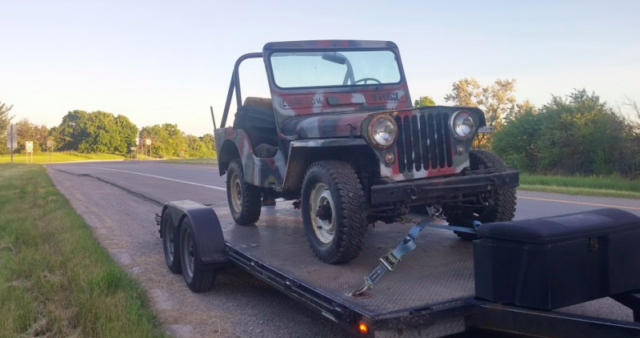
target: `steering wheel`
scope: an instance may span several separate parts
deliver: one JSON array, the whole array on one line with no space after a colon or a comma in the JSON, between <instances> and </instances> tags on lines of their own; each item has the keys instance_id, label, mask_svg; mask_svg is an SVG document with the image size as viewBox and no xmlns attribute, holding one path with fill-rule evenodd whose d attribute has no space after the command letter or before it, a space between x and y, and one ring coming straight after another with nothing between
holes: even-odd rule
<instances>
[{"instance_id":1,"label":"steering wheel","mask_svg":"<svg viewBox=\"0 0 640 338\"><path fill-rule=\"evenodd\" d=\"M363 78L354 82L354 85L360 83L360 82L364 82L364 84L367 84L368 81L374 81L378 83L379 84L381 84L381 81L377 79L373 78Z\"/></svg>"}]
</instances>

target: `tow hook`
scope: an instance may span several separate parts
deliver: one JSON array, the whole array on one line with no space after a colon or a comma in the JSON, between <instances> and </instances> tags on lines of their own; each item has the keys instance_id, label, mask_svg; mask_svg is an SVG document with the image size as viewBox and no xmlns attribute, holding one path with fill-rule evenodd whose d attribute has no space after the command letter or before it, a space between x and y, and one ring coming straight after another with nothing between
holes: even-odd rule
<instances>
[{"instance_id":1,"label":"tow hook","mask_svg":"<svg viewBox=\"0 0 640 338\"><path fill-rule=\"evenodd\" d=\"M414 187L412 187L408 189L409 194L410 194L412 199L416 199L418 194L418 192L416 188Z\"/></svg>"}]
</instances>

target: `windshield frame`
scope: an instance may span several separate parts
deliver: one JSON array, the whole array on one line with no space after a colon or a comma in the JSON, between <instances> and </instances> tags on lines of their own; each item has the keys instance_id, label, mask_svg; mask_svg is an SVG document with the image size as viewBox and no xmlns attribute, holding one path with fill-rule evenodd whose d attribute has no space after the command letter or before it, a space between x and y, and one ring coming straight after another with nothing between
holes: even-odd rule
<instances>
[{"instance_id":1,"label":"windshield frame","mask_svg":"<svg viewBox=\"0 0 640 338\"><path fill-rule=\"evenodd\" d=\"M396 86L405 82L405 74L399 54L396 49L392 48L315 48L311 49L285 49L279 50L277 49L271 50L265 55L264 60L267 66L269 80L272 86L282 91L295 91L302 90L325 89L353 89L386 86ZM339 85L310 86L302 87L280 87L275 80L271 59L274 53L316 53L320 54L327 53L333 53L350 52L352 51L387 51L394 54L399 74L399 79L397 82L389 83L375 83L351 85L347 85L343 84ZM349 59L347 59L348 69L345 73L345 79L347 78L352 70Z\"/></svg>"}]
</instances>

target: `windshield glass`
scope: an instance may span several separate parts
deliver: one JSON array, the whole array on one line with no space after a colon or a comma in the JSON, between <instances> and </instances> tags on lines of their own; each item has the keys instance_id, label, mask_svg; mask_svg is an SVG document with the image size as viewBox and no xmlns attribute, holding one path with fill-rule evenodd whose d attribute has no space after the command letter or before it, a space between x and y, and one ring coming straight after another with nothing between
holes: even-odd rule
<instances>
[{"instance_id":1,"label":"windshield glass","mask_svg":"<svg viewBox=\"0 0 640 338\"><path fill-rule=\"evenodd\" d=\"M270 60L275 83L279 88L295 88L341 86L391 84L399 83L401 79L400 69L394 53L388 50L370 50L366 51L309 52L276 52L271 55Z\"/></svg>"}]
</instances>

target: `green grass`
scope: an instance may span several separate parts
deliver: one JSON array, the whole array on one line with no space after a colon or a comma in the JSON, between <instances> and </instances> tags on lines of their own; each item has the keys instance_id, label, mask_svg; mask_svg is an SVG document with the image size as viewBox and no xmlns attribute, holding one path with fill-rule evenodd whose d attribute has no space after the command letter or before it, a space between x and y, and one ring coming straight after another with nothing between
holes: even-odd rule
<instances>
[{"instance_id":1,"label":"green grass","mask_svg":"<svg viewBox=\"0 0 640 338\"><path fill-rule=\"evenodd\" d=\"M164 163L185 164L218 164L217 158L191 158L189 159L168 159L163 161Z\"/></svg>"},{"instance_id":2,"label":"green grass","mask_svg":"<svg viewBox=\"0 0 640 338\"><path fill-rule=\"evenodd\" d=\"M595 176L591 177L569 176L551 176L526 174L524 173L520 175L520 189L525 190L537 191L575 195L582 195L636 199L640 199L640 180L631 180L618 177L603 177Z\"/></svg>"},{"instance_id":3,"label":"green grass","mask_svg":"<svg viewBox=\"0 0 640 338\"><path fill-rule=\"evenodd\" d=\"M57 152L47 156L46 153L33 154L33 163L69 162L77 161L96 160L110 160L125 159L126 157L122 155L112 154L89 154L73 152ZM22 154L14 154L14 163L26 163L26 155ZM11 159L11 155L0 155L0 163L10 163Z\"/></svg>"},{"instance_id":4,"label":"green grass","mask_svg":"<svg viewBox=\"0 0 640 338\"><path fill-rule=\"evenodd\" d=\"M0 314L0 337L167 337L160 324L151 311L145 294L136 281L120 268L94 238L90 228L79 215L74 212L66 198L56 189L43 167L35 165L13 164L0 164Z\"/></svg>"}]
</instances>

